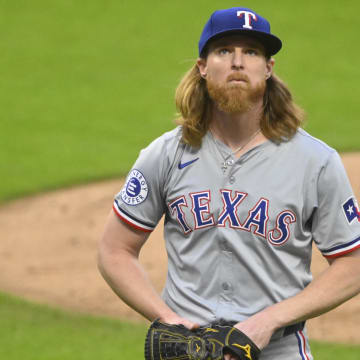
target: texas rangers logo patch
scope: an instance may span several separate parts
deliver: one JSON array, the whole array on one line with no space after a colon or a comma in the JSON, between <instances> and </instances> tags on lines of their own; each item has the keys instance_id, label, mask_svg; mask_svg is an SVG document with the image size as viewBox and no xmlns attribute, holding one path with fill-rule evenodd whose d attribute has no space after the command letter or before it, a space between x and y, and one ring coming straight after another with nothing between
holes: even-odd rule
<instances>
[{"instance_id":1,"label":"texas rangers logo patch","mask_svg":"<svg viewBox=\"0 0 360 360\"><path fill-rule=\"evenodd\" d=\"M137 169L133 169L129 174L126 182L121 191L121 197L124 202L129 205L137 205L143 202L147 198L148 192L148 186L145 178L141 172Z\"/></svg>"},{"instance_id":2,"label":"texas rangers logo patch","mask_svg":"<svg viewBox=\"0 0 360 360\"><path fill-rule=\"evenodd\" d=\"M356 218L359 222L360 220L360 214L356 201L353 197L350 197L343 205L343 210L346 218L349 224L351 224Z\"/></svg>"}]
</instances>

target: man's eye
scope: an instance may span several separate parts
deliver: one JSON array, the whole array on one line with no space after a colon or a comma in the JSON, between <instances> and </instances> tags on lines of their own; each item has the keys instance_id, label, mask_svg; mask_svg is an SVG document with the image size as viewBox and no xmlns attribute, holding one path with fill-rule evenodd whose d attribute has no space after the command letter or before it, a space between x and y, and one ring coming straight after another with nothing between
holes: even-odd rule
<instances>
[{"instance_id":1,"label":"man's eye","mask_svg":"<svg viewBox=\"0 0 360 360\"><path fill-rule=\"evenodd\" d=\"M254 49L248 49L246 52L250 55L257 55L258 53L258 51Z\"/></svg>"},{"instance_id":2,"label":"man's eye","mask_svg":"<svg viewBox=\"0 0 360 360\"><path fill-rule=\"evenodd\" d=\"M230 52L229 49L225 48L221 48L223 49L219 49L219 54L223 54L222 55L226 54Z\"/></svg>"}]
</instances>

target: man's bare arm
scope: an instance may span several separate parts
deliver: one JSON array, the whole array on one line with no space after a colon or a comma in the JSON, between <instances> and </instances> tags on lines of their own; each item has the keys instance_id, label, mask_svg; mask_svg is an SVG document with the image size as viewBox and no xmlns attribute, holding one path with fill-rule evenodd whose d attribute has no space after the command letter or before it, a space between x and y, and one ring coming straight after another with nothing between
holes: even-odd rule
<instances>
[{"instance_id":1,"label":"man's bare arm","mask_svg":"<svg viewBox=\"0 0 360 360\"><path fill-rule=\"evenodd\" d=\"M236 326L250 337L260 348L264 348L268 343L272 335L277 329L309 319L316 317L333 309L356 295L360 293L360 249L336 259L329 261L330 266L301 292L295 296L278 303L256 314L243 322L236 324Z\"/></svg>"},{"instance_id":2,"label":"man's bare arm","mask_svg":"<svg viewBox=\"0 0 360 360\"><path fill-rule=\"evenodd\" d=\"M139 254L142 247L149 235L142 231L134 229L127 225L117 218L115 214L111 210L105 229L104 233L99 243L98 250L98 267L103 277L116 294L128 305L146 318L151 321L157 318L161 318L165 322L183 324L189 328L197 327L191 321L181 318L166 305L152 285L150 280L146 272L139 261Z\"/></svg>"}]
</instances>

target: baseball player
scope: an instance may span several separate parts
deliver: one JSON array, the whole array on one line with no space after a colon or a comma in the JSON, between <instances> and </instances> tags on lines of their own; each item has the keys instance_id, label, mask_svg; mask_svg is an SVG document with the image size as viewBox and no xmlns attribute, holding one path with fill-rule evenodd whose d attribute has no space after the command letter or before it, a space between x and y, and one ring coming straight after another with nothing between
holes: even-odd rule
<instances>
[{"instance_id":1,"label":"baseball player","mask_svg":"<svg viewBox=\"0 0 360 360\"><path fill-rule=\"evenodd\" d=\"M289 89L273 72L275 55L282 47L282 41L271 33L269 22L251 9L238 7L214 12L204 27L199 43L199 58L181 82L176 93L176 103L180 113L179 126L158 138L142 151L127 177L125 185L116 196L99 248L99 267L104 277L121 299L149 320L157 318L171 324L182 324L191 329L221 319L236 321L235 327L244 332L262 350L260 360L312 360L304 321L331 310L360 292L360 218L358 206L339 156L335 150L301 129L302 112L293 102ZM164 214L165 218L164 233L168 258L167 280L161 298L154 289L138 260L139 253L148 236ZM313 281L310 269L313 242L331 265L322 275ZM231 354L225 354L225 360L235 359Z\"/></svg>"}]
</instances>

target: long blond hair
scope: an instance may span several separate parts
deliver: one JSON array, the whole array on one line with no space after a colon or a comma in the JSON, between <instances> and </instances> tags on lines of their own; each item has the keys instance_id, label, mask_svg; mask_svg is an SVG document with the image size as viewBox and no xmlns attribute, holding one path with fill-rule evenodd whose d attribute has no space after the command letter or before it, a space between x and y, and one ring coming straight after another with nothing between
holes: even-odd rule
<instances>
[{"instance_id":1,"label":"long blond hair","mask_svg":"<svg viewBox=\"0 0 360 360\"><path fill-rule=\"evenodd\" d=\"M206 80L201 77L200 72L196 63L184 76L176 89L175 100L178 113L177 123L182 125L182 141L192 146L200 146L203 137L206 133L209 127L211 106L212 101L209 96L206 85ZM293 102L292 96L288 88L280 78L273 74L266 82L266 89L264 95L264 111L263 116L260 122L260 128L265 137L277 143L291 139L303 122L304 116L302 109Z\"/></svg>"}]
</instances>

